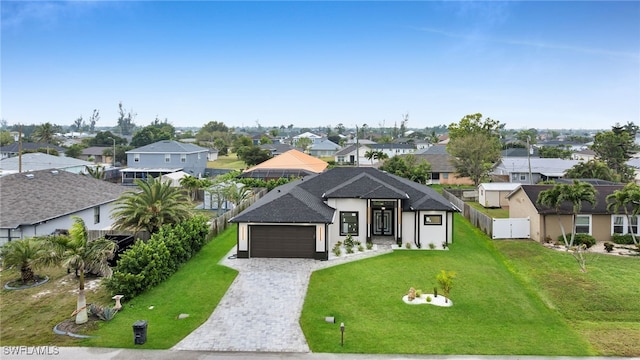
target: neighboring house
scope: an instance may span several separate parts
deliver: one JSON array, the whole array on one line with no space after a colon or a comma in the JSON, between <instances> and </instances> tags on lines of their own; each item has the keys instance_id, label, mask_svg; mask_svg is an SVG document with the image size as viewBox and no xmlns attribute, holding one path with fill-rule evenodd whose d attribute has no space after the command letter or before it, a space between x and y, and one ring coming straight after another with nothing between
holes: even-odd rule
<instances>
[{"instance_id":1,"label":"neighboring house","mask_svg":"<svg viewBox=\"0 0 640 360\"><path fill-rule=\"evenodd\" d=\"M452 161L453 157L449 155L446 149L446 145L433 145L432 147L417 151L413 154L419 159L424 159L431 165L430 179L426 182L429 184L456 185L474 185L474 182L468 177L462 177L457 174L456 169Z\"/></svg>"},{"instance_id":2,"label":"neighboring house","mask_svg":"<svg viewBox=\"0 0 640 360\"><path fill-rule=\"evenodd\" d=\"M572 153L571 158L575 160L584 161L582 162L587 162L596 158L596 152L590 149L583 149Z\"/></svg>"},{"instance_id":3,"label":"neighboring house","mask_svg":"<svg viewBox=\"0 0 640 360\"><path fill-rule=\"evenodd\" d=\"M260 148L264 150L268 150L271 154L274 157L284 153L290 150L295 149L301 151L303 150L288 144L278 143L273 143L271 144L265 144L259 145Z\"/></svg>"},{"instance_id":4,"label":"neighboring house","mask_svg":"<svg viewBox=\"0 0 640 360\"><path fill-rule=\"evenodd\" d=\"M37 171L37 170L56 169L62 170L73 173L78 174L85 172L87 166L92 167L96 166L93 163L69 157L49 155L42 153L28 153L23 155L20 157L13 157L0 160L0 175L12 174L20 172L20 166L22 172Z\"/></svg>"},{"instance_id":5,"label":"neighboring house","mask_svg":"<svg viewBox=\"0 0 640 360\"><path fill-rule=\"evenodd\" d=\"M503 176L511 182L526 184L535 184L541 181L552 180L564 177L565 172L580 162L577 160L568 160L556 158L502 158L492 171L492 175Z\"/></svg>"},{"instance_id":6,"label":"neighboring house","mask_svg":"<svg viewBox=\"0 0 640 360\"><path fill-rule=\"evenodd\" d=\"M141 147L126 152L128 168L121 170L123 184L130 184L136 179L143 179L149 177L156 177L182 170L192 176L200 178L204 175L210 149L191 144L182 143L177 141L167 140L163 140Z\"/></svg>"},{"instance_id":7,"label":"neighboring house","mask_svg":"<svg viewBox=\"0 0 640 360\"><path fill-rule=\"evenodd\" d=\"M309 155L317 157L333 157L341 148L341 146L327 139L317 139L309 146L308 151Z\"/></svg>"},{"instance_id":8,"label":"neighboring house","mask_svg":"<svg viewBox=\"0 0 640 360\"><path fill-rule=\"evenodd\" d=\"M626 164L634 169L634 180L636 184L640 184L640 158L638 158L634 157L634 158L629 159Z\"/></svg>"},{"instance_id":9,"label":"neighboring house","mask_svg":"<svg viewBox=\"0 0 640 360\"><path fill-rule=\"evenodd\" d=\"M293 137L294 142L295 142L301 138L308 138L312 140L320 139L323 137L310 132L306 132L301 134L300 134Z\"/></svg>"},{"instance_id":10,"label":"neighboring house","mask_svg":"<svg viewBox=\"0 0 640 360\"><path fill-rule=\"evenodd\" d=\"M336 164L343 165L348 165L371 166L379 161L375 159L367 159L365 155L370 149L371 151L370 144L362 144L358 143L358 145L352 144L342 149L335 154L335 158Z\"/></svg>"},{"instance_id":11,"label":"neighboring house","mask_svg":"<svg viewBox=\"0 0 640 360\"><path fill-rule=\"evenodd\" d=\"M110 229L113 223L110 213L113 207L113 203L127 188L87 176L54 169L7 175L0 178L0 245L9 241L37 236L49 235L60 229L69 229L73 222L72 216L78 216L83 219L88 230L103 230Z\"/></svg>"},{"instance_id":12,"label":"neighboring house","mask_svg":"<svg viewBox=\"0 0 640 360\"><path fill-rule=\"evenodd\" d=\"M327 168L328 164L327 162L294 149L274 157L246 170L238 177L249 178L256 178L266 180L285 178L299 177L322 172Z\"/></svg>"},{"instance_id":13,"label":"neighboring house","mask_svg":"<svg viewBox=\"0 0 640 360\"><path fill-rule=\"evenodd\" d=\"M237 256L241 258L258 257L310 258L326 260L333 247L349 235L363 244L368 241L396 243L401 246L426 247L432 244L439 248L453 241L453 213L458 210L439 193L427 186L372 168L336 167L325 172L288 183L271 191L251 206L229 221L238 224L237 247Z\"/></svg>"},{"instance_id":14,"label":"neighboring house","mask_svg":"<svg viewBox=\"0 0 640 360\"><path fill-rule=\"evenodd\" d=\"M504 150L501 151L501 156L502 158L509 157L514 157L527 158L529 157L534 158L539 158L539 152L537 148L533 147L532 148L531 153L529 154L526 148L508 148Z\"/></svg>"},{"instance_id":15,"label":"neighboring house","mask_svg":"<svg viewBox=\"0 0 640 360\"><path fill-rule=\"evenodd\" d=\"M414 153L417 150L413 144L403 143L387 143L383 144L372 144L368 146L375 151L381 151L386 154L390 158L398 155L402 155Z\"/></svg>"},{"instance_id":16,"label":"neighboring house","mask_svg":"<svg viewBox=\"0 0 640 360\"><path fill-rule=\"evenodd\" d=\"M416 149L417 150L425 149L431 146L431 143L425 140L421 140L419 139L417 140L414 142Z\"/></svg>"},{"instance_id":17,"label":"neighboring house","mask_svg":"<svg viewBox=\"0 0 640 360\"><path fill-rule=\"evenodd\" d=\"M584 150L582 149L587 149L589 144L577 142L560 140L550 140L546 141L543 141L533 145L538 148L543 147L559 147L570 150L575 151Z\"/></svg>"},{"instance_id":18,"label":"neighboring house","mask_svg":"<svg viewBox=\"0 0 640 360\"><path fill-rule=\"evenodd\" d=\"M497 182L495 183L482 183L478 185L478 201L484 208L498 208L505 207L509 205L507 198L507 196L521 185L518 183L501 183Z\"/></svg>"},{"instance_id":19,"label":"neighboring house","mask_svg":"<svg viewBox=\"0 0 640 360\"><path fill-rule=\"evenodd\" d=\"M82 150L80 158L81 160L90 161L97 164L113 164L113 156L102 155L106 149L110 149L112 154L113 150L113 147L90 147Z\"/></svg>"},{"instance_id":20,"label":"neighboring house","mask_svg":"<svg viewBox=\"0 0 640 360\"><path fill-rule=\"evenodd\" d=\"M49 149L57 151L58 155L63 156L66 149L62 147L46 143L40 143L22 142L21 149L23 153L27 152L34 152L40 149ZM0 159L2 159L19 156L18 155L20 151L20 146L18 142L14 142L14 143L0 147Z\"/></svg>"},{"instance_id":21,"label":"neighboring house","mask_svg":"<svg viewBox=\"0 0 640 360\"><path fill-rule=\"evenodd\" d=\"M540 241L556 241L562 234L555 209L538 205L537 200L540 192L550 189L554 185L522 185L508 196L510 218L530 218L530 235L533 240ZM607 210L607 205L606 197L615 191L623 188L623 185L593 185L597 191L595 207L587 203L582 203L582 208L576 219L576 233L585 233L591 235L599 241L610 241L612 233L625 234L629 231L629 225L622 209L620 214L613 214ZM567 202L560 207L561 221L567 234L572 232L572 218L571 214L573 203ZM634 217L634 222L631 227L637 232L638 217Z\"/></svg>"}]
</instances>

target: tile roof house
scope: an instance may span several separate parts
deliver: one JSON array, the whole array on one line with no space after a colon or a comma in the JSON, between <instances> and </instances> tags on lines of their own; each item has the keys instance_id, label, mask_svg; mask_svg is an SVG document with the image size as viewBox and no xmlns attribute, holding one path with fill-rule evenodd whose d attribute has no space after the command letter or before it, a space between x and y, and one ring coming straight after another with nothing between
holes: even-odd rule
<instances>
[{"instance_id":1,"label":"tile roof house","mask_svg":"<svg viewBox=\"0 0 640 360\"><path fill-rule=\"evenodd\" d=\"M293 149L267 160L253 167L246 170L240 177L247 178L247 177L267 180L280 178L299 177L322 172L327 168L328 164L327 162L294 149Z\"/></svg>"},{"instance_id":2,"label":"tile roof house","mask_svg":"<svg viewBox=\"0 0 640 360\"><path fill-rule=\"evenodd\" d=\"M163 140L131 150L126 152L128 168L120 170L122 174L122 184L130 184L136 179L145 178L150 176L155 177L182 170L192 176L200 178L204 175L207 164L207 157L209 153L210 149L191 144L168 140Z\"/></svg>"},{"instance_id":3,"label":"tile roof house","mask_svg":"<svg viewBox=\"0 0 640 360\"><path fill-rule=\"evenodd\" d=\"M555 209L539 205L537 201L540 192L550 189L554 185L521 185L506 197L509 203L509 218L530 218L530 238L537 241L556 241L562 234ZM630 227L623 213L617 214L610 212L607 208L606 197L617 190L622 189L624 185L593 185L596 190L596 204L583 203L581 211L576 220L577 225L576 233L585 233L593 236L599 241L610 241L613 233L626 234ZM560 208L560 219L567 233L571 233L572 213L572 203L566 202ZM631 225L638 232L637 222ZM636 221L640 220L637 216Z\"/></svg>"},{"instance_id":4,"label":"tile roof house","mask_svg":"<svg viewBox=\"0 0 640 360\"><path fill-rule=\"evenodd\" d=\"M274 189L251 206L229 221L238 224L237 253L239 258L258 257L296 257L326 260L335 244L349 235L362 243L373 240L421 247L433 244L438 247L452 242L453 214L457 209L441 195L431 188L373 168L337 167L319 174L305 177Z\"/></svg>"},{"instance_id":5,"label":"tile roof house","mask_svg":"<svg viewBox=\"0 0 640 360\"><path fill-rule=\"evenodd\" d=\"M127 188L87 176L75 174L69 172L52 169L7 175L0 178L0 244L16 239L21 239L35 236L48 235L59 229L68 229L73 222L71 216L78 216L82 218L89 230L99 230L110 229L113 223L110 214L114 202Z\"/></svg>"},{"instance_id":6,"label":"tile roof house","mask_svg":"<svg viewBox=\"0 0 640 360\"><path fill-rule=\"evenodd\" d=\"M0 160L0 176L7 174L18 173L21 165L22 171L23 172L52 169L56 169L78 174L85 172L87 166L91 167L95 165L93 163L69 157L49 155L42 153L28 153L22 155L22 159L20 161L19 157L13 157Z\"/></svg>"}]
</instances>

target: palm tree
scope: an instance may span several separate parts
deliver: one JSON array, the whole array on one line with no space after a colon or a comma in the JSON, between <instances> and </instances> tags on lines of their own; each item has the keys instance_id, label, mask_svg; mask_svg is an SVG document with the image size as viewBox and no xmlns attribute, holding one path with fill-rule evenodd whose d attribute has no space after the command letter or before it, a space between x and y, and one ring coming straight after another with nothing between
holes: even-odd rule
<instances>
[{"instance_id":1,"label":"palm tree","mask_svg":"<svg viewBox=\"0 0 640 360\"><path fill-rule=\"evenodd\" d=\"M224 194L226 199L230 201L237 206L251 195L251 190L246 187L242 184L239 184L232 182L229 186L224 189Z\"/></svg>"},{"instance_id":2,"label":"palm tree","mask_svg":"<svg viewBox=\"0 0 640 360\"><path fill-rule=\"evenodd\" d=\"M386 159L390 158L389 157L386 153L380 150L376 151L375 151L373 155L373 159L377 160L378 161Z\"/></svg>"},{"instance_id":3,"label":"palm tree","mask_svg":"<svg viewBox=\"0 0 640 360\"><path fill-rule=\"evenodd\" d=\"M370 151L366 151L364 155L365 158L371 161L371 162L373 166L373 161L375 157L376 153L376 151L374 150L368 150Z\"/></svg>"},{"instance_id":4,"label":"palm tree","mask_svg":"<svg viewBox=\"0 0 640 360\"><path fill-rule=\"evenodd\" d=\"M572 184L558 184L551 188L540 192L537 201L538 204L555 209L558 220L562 233L566 249L573 247L575 236L576 215L581 211L582 203L586 202L594 206L596 202L596 189L590 184L574 180ZM567 202L572 204L572 230L570 242L567 240L565 228L561 221L560 207Z\"/></svg>"},{"instance_id":5,"label":"palm tree","mask_svg":"<svg viewBox=\"0 0 640 360\"><path fill-rule=\"evenodd\" d=\"M111 276L111 269L108 265L107 260L112 257L117 247L115 243L109 240L102 238L91 241L88 240L88 234L84 221L79 217L75 216L73 217L74 222L69 230L69 236L59 236L49 238L49 245L51 249L49 261L69 268L76 269L79 277L79 289L76 310L74 313L76 324L82 324L88 321L85 291L85 272L96 273L106 277Z\"/></svg>"},{"instance_id":6,"label":"palm tree","mask_svg":"<svg viewBox=\"0 0 640 360\"><path fill-rule=\"evenodd\" d=\"M0 256L2 260L3 267L8 269L13 268L19 268L21 273L22 284L34 283L35 279L34 270L44 265L43 259L47 252L40 239L32 238L28 238L22 240L12 241L5 244L0 250Z\"/></svg>"},{"instance_id":7,"label":"palm tree","mask_svg":"<svg viewBox=\"0 0 640 360\"><path fill-rule=\"evenodd\" d=\"M43 124L36 126L32 135L33 139L37 142L44 143L53 143L55 136L55 126L48 122Z\"/></svg>"},{"instance_id":8,"label":"palm tree","mask_svg":"<svg viewBox=\"0 0 640 360\"><path fill-rule=\"evenodd\" d=\"M145 230L152 234L156 232L165 224L175 224L189 218L191 213L189 198L182 192L180 188L172 187L170 181L163 182L160 178L151 178L147 180L136 180L135 183L140 191L133 190L123 193L116 202L112 214L116 229L125 229L137 231Z\"/></svg>"},{"instance_id":9,"label":"palm tree","mask_svg":"<svg viewBox=\"0 0 640 360\"><path fill-rule=\"evenodd\" d=\"M181 186L185 188L188 192L192 201L196 199L196 193L200 185L199 179L193 176L189 175L182 177L179 182Z\"/></svg>"},{"instance_id":10,"label":"palm tree","mask_svg":"<svg viewBox=\"0 0 640 360\"><path fill-rule=\"evenodd\" d=\"M622 208L627 219L627 223L631 230L631 216L637 216L640 212L640 187L634 183L628 183L624 188L615 191L611 194L607 196L606 200L608 204L607 209L612 212L617 213L621 207ZM634 231L630 231L633 241L636 246L639 244ZM629 212L629 208L631 208L631 213Z\"/></svg>"},{"instance_id":11,"label":"palm tree","mask_svg":"<svg viewBox=\"0 0 640 360\"><path fill-rule=\"evenodd\" d=\"M87 173L87 175L92 177L96 179L103 180L105 177L105 171L104 166L99 165L95 167L88 166L84 166Z\"/></svg>"}]
</instances>

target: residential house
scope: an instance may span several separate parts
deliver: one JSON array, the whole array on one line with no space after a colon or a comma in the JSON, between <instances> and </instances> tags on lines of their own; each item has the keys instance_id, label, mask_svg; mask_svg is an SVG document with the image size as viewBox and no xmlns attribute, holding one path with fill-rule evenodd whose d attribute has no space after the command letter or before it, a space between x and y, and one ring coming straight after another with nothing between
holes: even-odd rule
<instances>
[{"instance_id":1,"label":"residential house","mask_svg":"<svg viewBox=\"0 0 640 360\"><path fill-rule=\"evenodd\" d=\"M482 183L478 185L478 201L484 208L496 208L507 207L509 204L506 197L521 185L517 183L493 182L495 183Z\"/></svg>"},{"instance_id":2,"label":"residential house","mask_svg":"<svg viewBox=\"0 0 640 360\"><path fill-rule=\"evenodd\" d=\"M367 159L365 155L368 151L371 151L370 144L362 144L358 143L349 145L339 151L335 154L335 158L336 164L343 165L371 166L372 166L379 161L375 159Z\"/></svg>"},{"instance_id":3,"label":"residential house","mask_svg":"<svg viewBox=\"0 0 640 360\"><path fill-rule=\"evenodd\" d=\"M60 229L69 229L73 222L72 216L77 216L83 219L88 230L103 230L110 229L113 223L110 213L113 208L113 203L127 188L87 176L54 169L19 173L0 177L0 245L9 241L37 236L49 235Z\"/></svg>"},{"instance_id":4,"label":"residential house","mask_svg":"<svg viewBox=\"0 0 640 360\"><path fill-rule=\"evenodd\" d=\"M474 185L474 182L468 177L459 176L453 163L453 157L449 155L446 149L446 145L434 145L430 147L422 150L416 151L413 155L420 159L424 159L430 164L431 168L430 177L427 184L460 185Z\"/></svg>"},{"instance_id":5,"label":"residential house","mask_svg":"<svg viewBox=\"0 0 640 360\"><path fill-rule=\"evenodd\" d=\"M265 180L284 178L300 177L321 172L327 168L328 164L327 162L294 149L274 157L244 171L239 177L246 178L255 178Z\"/></svg>"},{"instance_id":6,"label":"residential house","mask_svg":"<svg viewBox=\"0 0 640 360\"><path fill-rule=\"evenodd\" d=\"M581 161L586 162L596 159L596 152L590 149L583 149L573 152L571 156L572 159Z\"/></svg>"},{"instance_id":7,"label":"residential house","mask_svg":"<svg viewBox=\"0 0 640 360\"><path fill-rule=\"evenodd\" d=\"M28 153L23 155L20 157L11 157L0 160L0 175L12 174L13 173L35 171L39 170L54 169L62 170L77 174L84 173L87 166L92 167L96 165L93 163L69 157L49 155L42 153Z\"/></svg>"},{"instance_id":8,"label":"residential house","mask_svg":"<svg viewBox=\"0 0 640 360\"><path fill-rule=\"evenodd\" d=\"M66 149L62 147L46 143L40 143L22 142L22 146L17 142L16 142L0 147L0 159L15 157L17 157L21 150L23 154L37 151L41 149L51 150L57 152L57 155L64 156L65 151ZM47 155L50 152L46 152Z\"/></svg>"},{"instance_id":9,"label":"residential house","mask_svg":"<svg viewBox=\"0 0 640 360\"><path fill-rule=\"evenodd\" d=\"M301 138L307 138L313 141L317 139L321 139L322 137L322 136L309 132L304 132L306 133L302 133L293 137L294 143Z\"/></svg>"},{"instance_id":10,"label":"residential house","mask_svg":"<svg viewBox=\"0 0 640 360\"><path fill-rule=\"evenodd\" d=\"M200 178L204 175L208 157L209 149L192 144L188 144L170 140L163 140L141 147L126 152L128 168L120 170L122 175L122 184L132 184L135 179L143 179L149 177L156 177L179 171L183 171L192 176Z\"/></svg>"},{"instance_id":11,"label":"residential house","mask_svg":"<svg viewBox=\"0 0 640 360\"><path fill-rule=\"evenodd\" d=\"M113 147L90 147L82 150L82 152L79 158L83 160L92 162L96 164L113 164L113 156L107 155L103 155L106 149L112 150L108 153L113 153Z\"/></svg>"},{"instance_id":12,"label":"residential house","mask_svg":"<svg viewBox=\"0 0 640 360\"><path fill-rule=\"evenodd\" d=\"M542 141L534 145L534 146L538 148L543 147L559 147L570 150L575 151L584 150L582 149L587 149L589 144L578 142L573 141L557 140L545 140L547 141Z\"/></svg>"},{"instance_id":13,"label":"residential house","mask_svg":"<svg viewBox=\"0 0 640 360\"><path fill-rule=\"evenodd\" d=\"M580 162L577 160L570 160L555 158L502 158L492 171L492 175L501 176L508 180L507 181L524 184L535 184L541 181L554 180L563 177L568 170Z\"/></svg>"},{"instance_id":14,"label":"residential house","mask_svg":"<svg viewBox=\"0 0 640 360\"><path fill-rule=\"evenodd\" d=\"M526 148L508 148L504 150L501 151L501 158L509 157L530 158L539 158L539 152L537 148L533 147L532 147L530 152L528 152Z\"/></svg>"},{"instance_id":15,"label":"residential house","mask_svg":"<svg viewBox=\"0 0 640 360\"><path fill-rule=\"evenodd\" d=\"M506 197L509 203L509 218L530 218L530 235L533 240L540 241L556 241L562 233L555 209L539 205L537 201L540 192L550 189L554 185L522 185ZM623 185L593 185L597 192L595 206L586 202L582 204L581 211L576 218L576 233L585 233L593 236L598 241L610 241L612 233L626 234L630 228L638 234L638 217L633 217L633 222L629 225L624 214L615 214L608 211L606 197L615 191L623 188ZM568 234L572 232L572 203L566 202L559 208L560 220Z\"/></svg>"},{"instance_id":16,"label":"residential house","mask_svg":"<svg viewBox=\"0 0 640 360\"><path fill-rule=\"evenodd\" d=\"M258 257L310 258L326 260L333 247L348 236L363 243L370 241L394 243L401 246L426 247L431 244L439 248L453 241L453 213L459 211L440 194L431 188L373 168L337 167L319 174L305 177L274 189L229 222L238 223L237 244L237 256L241 258Z\"/></svg>"},{"instance_id":17,"label":"residential house","mask_svg":"<svg viewBox=\"0 0 640 360\"><path fill-rule=\"evenodd\" d=\"M398 155L402 155L414 153L417 150L413 144L405 143L386 143L382 144L372 144L368 146L374 151L381 151L386 154L390 158Z\"/></svg>"},{"instance_id":18,"label":"residential house","mask_svg":"<svg viewBox=\"0 0 640 360\"><path fill-rule=\"evenodd\" d=\"M341 146L325 138L321 139L317 139L309 146L308 151L309 155L317 157L333 157L341 148Z\"/></svg>"},{"instance_id":19,"label":"residential house","mask_svg":"<svg viewBox=\"0 0 640 360\"><path fill-rule=\"evenodd\" d=\"M303 151L302 149L294 147L294 146L288 144L278 143L274 143L270 144L265 144L259 145L260 148L264 150L268 150L271 154L274 157L284 153L290 150L295 149L299 151Z\"/></svg>"}]
</instances>

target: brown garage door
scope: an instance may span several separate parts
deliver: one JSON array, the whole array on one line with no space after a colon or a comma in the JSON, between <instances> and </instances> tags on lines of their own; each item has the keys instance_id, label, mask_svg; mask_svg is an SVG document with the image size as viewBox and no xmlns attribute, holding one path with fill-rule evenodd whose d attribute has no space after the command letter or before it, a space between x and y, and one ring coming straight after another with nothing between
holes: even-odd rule
<instances>
[{"instance_id":1,"label":"brown garage door","mask_svg":"<svg viewBox=\"0 0 640 360\"><path fill-rule=\"evenodd\" d=\"M250 257L285 258L313 258L315 251L315 227L311 226L273 226L255 225L250 227Z\"/></svg>"}]
</instances>

